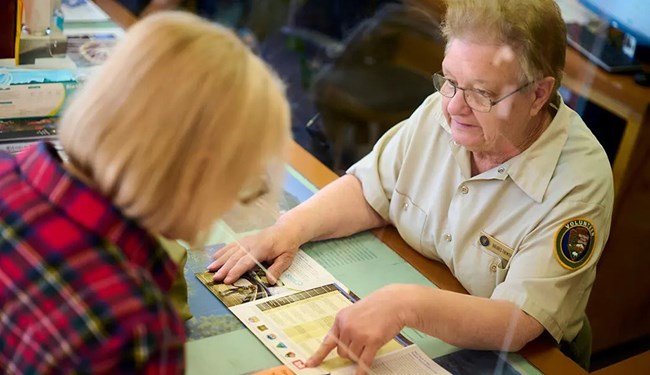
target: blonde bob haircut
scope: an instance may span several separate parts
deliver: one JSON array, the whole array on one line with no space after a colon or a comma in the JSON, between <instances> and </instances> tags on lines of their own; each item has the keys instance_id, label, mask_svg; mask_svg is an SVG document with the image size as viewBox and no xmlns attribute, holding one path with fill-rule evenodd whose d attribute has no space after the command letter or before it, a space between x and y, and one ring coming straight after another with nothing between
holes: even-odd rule
<instances>
[{"instance_id":1,"label":"blonde bob haircut","mask_svg":"<svg viewBox=\"0 0 650 375\"><path fill-rule=\"evenodd\" d=\"M257 183L270 163L282 161L290 136L290 112L281 81L230 30L210 23L190 14L179 12L164 12L146 18L134 25L112 52L107 62L77 95L62 117L59 138L72 166L88 179L125 214L153 233L194 242L200 238L213 222L234 204L241 190L252 183Z\"/></svg>"},{"instance_id":2,"label":"blonde bob haircut","mask_svg":"<svg viewBox=\"0 0 650 375\"><path fill-rule=\"evenodd\" d=\"M443 26L443 33L449 41L453 39L467 39L479 42L494 42L512 47L520 57L520 62L525 80L532 81L549 76L555 78L554 92L560 87L565 62L566 44L566 28L559 7L554 0L447 0L447 11Z\"/></svg>"}]
</instances>

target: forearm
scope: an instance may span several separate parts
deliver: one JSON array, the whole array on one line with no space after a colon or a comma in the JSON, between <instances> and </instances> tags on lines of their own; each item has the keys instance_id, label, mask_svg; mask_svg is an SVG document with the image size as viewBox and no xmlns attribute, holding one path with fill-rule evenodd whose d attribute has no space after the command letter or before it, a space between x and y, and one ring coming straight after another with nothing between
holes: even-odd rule
<instances>
[{"instance_id":1,"label":"forearm","mask_svg":"<svg viewBox=\"0 0 650 375\"><path fill-rule=\"evenodd\" d=\"M355 176L345 175L325 187L308 200L281 216L276 225L290 232L298 246L313 240L322 240L347 236L368 229L386 225L386 221L379 215L372 208L366 201L363 195L361 183Z\"/></svg>"},{"instance_id":2,"label":"forearm","mask_svg":"<svg viewBox=\"0 0 650 375\"><path fill-rule=\"evenodd\" d=\"M405 285L399 287L403 296L405 309L403 319L407 326L414 328L456 346L473 349L490 350L518 351L526 344L541 334L544 330L540 323L511 302L495 300L415 285Z\"/></svg>"}]
</instances>

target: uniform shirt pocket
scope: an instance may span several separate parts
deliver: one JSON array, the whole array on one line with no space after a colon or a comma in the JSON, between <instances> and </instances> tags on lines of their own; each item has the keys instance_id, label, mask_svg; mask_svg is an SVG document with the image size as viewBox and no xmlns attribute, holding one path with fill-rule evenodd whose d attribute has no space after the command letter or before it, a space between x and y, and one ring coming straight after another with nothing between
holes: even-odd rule
<instances>
[{"instance_id":1,"label":"uniform shirt pocket","mask_svg":"<svg viewBox=\"0 0 650 375\"><path fill-rule=\"evenodd\" d=\"M502 283L505 279L508 271L508 269L507 265L503 265L504 262L505 264L505 259L503 262L499 262L499 263L496 268L496 274L495 287Z\"/></svg>"},{"instance_id":2,"label":"uniform shirt pocket","mask_svg":"<svg viewBox=\"0 0 650 375\"><path fill-rule=\"evenodd\" d=\"M489 234L485 231L481 231L478 242L479 247L485 252L494 257L494 260L490 262L490 271L495 274L495 287L504 281L508 270L510 260L515 253L515 250L507 244L495 237Z\"/></svg>"},{"instance_id":3,"label":"uniform shirt pocket","mask_svg":"<svg viewBox=\"0 0 650 375\"><path fill-rule=\"evenodd\" d=\"M492 293L497 285L504 281L507 271L504 267L503 259L486 249L477 242L470 247L468 252L464 253L461 259L455 262L456 276L463 286L473 295L484 297L489 297Z\"/></svg>"},{"instance_id":4,"label":"uniform shirt pocket","mask_svg":"<svg viewBox=\"0 0 650 375\"><path fill-rule=\"evenodd\" d=\"M422 253L422 239L424 231L424 226L428 215L406 195L395 190L391 199L389 213L391 221L397 229L403 239L412 247Z\"/></svg>"}]
</instances>

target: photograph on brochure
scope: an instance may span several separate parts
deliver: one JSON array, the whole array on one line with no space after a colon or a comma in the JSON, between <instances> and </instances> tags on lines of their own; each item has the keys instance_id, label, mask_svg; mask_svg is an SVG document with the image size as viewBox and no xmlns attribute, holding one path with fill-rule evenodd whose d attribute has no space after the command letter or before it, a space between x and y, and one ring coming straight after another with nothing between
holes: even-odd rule
<instances>
[{"instance_id":1,"label":"photograph on brochure","mask_svg":"<svg viewBox=\"0 0 650 375\"><path fill-rule=\"evenodd\" d=\"M290 290L284 287L284 283L280 280L275 284L271 284L268 280L265 273L259 266L249 271L238 280L231 284L217 283L212 280L214 272L199 272L194 275L226 306L229 307L257 300L271 296L290 292Z\"/></svg>"}]
</instances>

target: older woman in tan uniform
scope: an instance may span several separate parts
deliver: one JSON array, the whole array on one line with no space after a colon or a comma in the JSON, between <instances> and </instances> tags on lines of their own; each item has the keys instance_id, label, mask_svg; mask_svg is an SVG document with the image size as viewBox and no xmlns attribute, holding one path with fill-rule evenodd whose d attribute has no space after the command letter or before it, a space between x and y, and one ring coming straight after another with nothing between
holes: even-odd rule
<instances>
[{"instance_id":1,"label":"older woman in tan uniform","mask_svg":"<svg viewBox=\"0 0 650 375\"><path fill-rule=\"evenodd\" d=\"M274 226L219 251L209 269L218 270L214 278L231 282L253 265L252 257L273 262L268 272L277 277L289 266L298 247L308 241L345 236L370 228L393 224L412 247L433 260L444 262L472 295L466 295L415 285L389 285L339 313L333 327L308 365L317 365L333 348L362 364L360 371L372 361L378 348L407 325L457 346L469 348L516 351L546 330L559 342L573 342L585 323L585 309L599 258L609 232L613 201L613 183L609 162L602 147L577 114L567 107L557 93L565 58L565 28L557 5L551 0L453 1L449 2L444 29L448 42L442 71L432 77L438 92L430 96L413 115L384 134L371 153L348 170L348 174L329 185L309 200L282 216Z\"/></svg>"}]
</instances>

